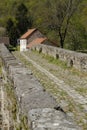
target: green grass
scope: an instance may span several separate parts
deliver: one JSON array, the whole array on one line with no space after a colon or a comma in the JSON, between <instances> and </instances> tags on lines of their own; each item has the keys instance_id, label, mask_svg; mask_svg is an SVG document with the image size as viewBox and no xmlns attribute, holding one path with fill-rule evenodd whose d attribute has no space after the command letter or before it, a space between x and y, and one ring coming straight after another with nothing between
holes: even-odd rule
<instances>
[{"instance_id":1,"label":"green grass","mask_svg":"<svg viewBox=\"0 0 87 130\"><path fill-rule=\"evenodd\" d=\"M0 77L2 74L2 61L0 57Z\"/></svg>"},{"instance_id":2,"label":"green grass","mask_svg":"<svg viewBox=\"0 0 87 130\"><path fill-rule=\"evenodd\" d=\"M74 89L80 93L80 94L84 96L87 95L87 88L81 87Z\"/></svg>"},{"instance_id":3,"label":"green grass","mask_svg":"<svg viewBox=\"0 0 87 130\"><path fill-rule=\"evenodd\" d=\"M43 57L48 60L49 63L55 64L60 66L64 68L64 69L68 68L67 65L67 63L62 61L58 59L53 58L55 57L47 56L47 55Z\"/></svg>"},{"instance_id":4,"label":"green grass","mask_svg":"<svg viewBox=\"0 0 87 130\"><path fill-rule=\"evenodd\" d=\"M41 55L41 57L45 59L50 63L57 65L65 69L69 68L68 66L67 68L67 63L64 61L62 61L51 56L41 53L40 53L37 51L33 51L35 50L31 51L35 54L36 52L37 55Z\"/></svg>"},{"instance_id":5,"label":"green grass","mask_svg":"<svg viewBox=\"0 0 87 130\"><path fill-rule=\"evenodd\" d=\"M16 48L17 51L20 51L20 46L19 44Z\"/></svg>"}]
</instances>

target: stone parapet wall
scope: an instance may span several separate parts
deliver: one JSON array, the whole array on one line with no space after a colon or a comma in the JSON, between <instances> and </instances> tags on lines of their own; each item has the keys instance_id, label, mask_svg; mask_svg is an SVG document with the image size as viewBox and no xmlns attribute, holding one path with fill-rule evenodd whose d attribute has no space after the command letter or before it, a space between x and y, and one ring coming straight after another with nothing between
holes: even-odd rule
<instances>
[{"instance_id":1,"label":"stone parapet wall","mask_svg":"<svg viewBox=\"0 0 87 130\"><path fill-rule=\"evenodd\" d=\"M41 44L37 46L34 46L30 49L36 50L43 53L54 57L54 58L59 59L66 62L69 67L73 66L75 68L81 71L87 72L87 54L79 53L72 51L64 49L59 48L57 47L49 46Z\"/></svg>"},{"instance_id":2,"label":"stone parapet wall","mask_svg":"<svg viewBox=\"0 0 87 130\"><path fill-rule=\"evenodd\" d=\"M7 49L4 45L3 43L1 46L0 44L0 55L2 59L3 63L3 64L7 73L7 77L13 84L13 90L14 90L17 97L17 100L19 108L19 115L22 114L27 115L28 121L29 126L31 130L65 130L63 129L70 130L80 130L70 117L68 117L66 113L60 110L60 108L53 97L47 92L39 82L33 75L31 71L23 66L22 63L17 60Z\"/></svg>"}]
</instances>

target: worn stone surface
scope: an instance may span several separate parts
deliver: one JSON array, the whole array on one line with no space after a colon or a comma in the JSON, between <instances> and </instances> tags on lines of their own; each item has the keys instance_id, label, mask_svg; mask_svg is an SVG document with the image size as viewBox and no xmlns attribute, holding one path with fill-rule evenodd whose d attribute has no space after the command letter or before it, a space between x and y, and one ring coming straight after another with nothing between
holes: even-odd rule
<instances>
[{"instance_id":1,"label":"worn stone surface","mask_svg":"<svg viewBox=\"0 0 87 130\"><path fill-rule=\"evenodd\" d=\"M67 117L67 115L59 111L57 111L53 109L49 108L44 108L46 109L34 109L30 111L29 111L28 115L29 121L29 125L31 125L32 129L33 130L80 130L80 128L78 128L74 122L73 122L71 118Z\"/></svg>"},{"instance_id":2,"label":"worn stone surface","mask_svg":"<svg viewBox=\"0 0 87 130\"><path fill-rule=\"evenodd\" d=\"M10 68L10 73L12 76L14 80L13 79L14 85L14 87L16 91L19 101L23 110L25 110L27 112L32 109L37 108L43 108L47 107L51 108L52 106L52 108L57 104L53 97L45 91L44 90L43 88L36 78L35 79L31 72L26 69L22 68L18 70L17 67L15 70L14 68L16 67L11 68L13 67Z\"/></svg>"}]
</instances>

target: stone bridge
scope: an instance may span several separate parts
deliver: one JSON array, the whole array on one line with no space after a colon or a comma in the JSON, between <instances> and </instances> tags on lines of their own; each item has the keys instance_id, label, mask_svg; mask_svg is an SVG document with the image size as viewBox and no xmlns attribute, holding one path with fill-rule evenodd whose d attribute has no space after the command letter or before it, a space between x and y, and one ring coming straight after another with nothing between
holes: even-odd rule
<instances>
[{"instance_id":1,"label":"stone bridge","mask_svg":"<svg viewBox=\"0 0 87 130\"><path fill-rule=\"evenodd\" d=\"M26 115L28 119L28 122L29 130L80 130L80 129L71 118L72 117L69 117L57 103L50 93L47 92L35 77L34 77L32 72L28 69L12 55L4 45L5 44L1 44L0 47L0 55L2 59L4 69L5 73L3 73L4 77L6 78L6 82L10 81L13 85L13 89L16 95L17 99L18 109L17 117L20 121L20 115Z\"/></svg>"}]
</instances>

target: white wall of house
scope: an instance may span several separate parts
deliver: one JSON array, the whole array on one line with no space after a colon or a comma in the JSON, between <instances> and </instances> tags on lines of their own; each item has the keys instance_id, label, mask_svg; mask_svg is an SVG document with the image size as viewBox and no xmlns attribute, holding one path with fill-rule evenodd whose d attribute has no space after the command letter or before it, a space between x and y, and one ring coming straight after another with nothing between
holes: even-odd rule
<instances>
[{"instance_id":1,"label":"white wall of house","mask_svg":"<svg viewBox=\"0 0 87 130\"><path fill-rule=\"evenodd\" d=\"M20 51L26 51L27 50L26 45L27 47L27 40L25 39L20 39Z\"/></svg>"}]
</instances>

